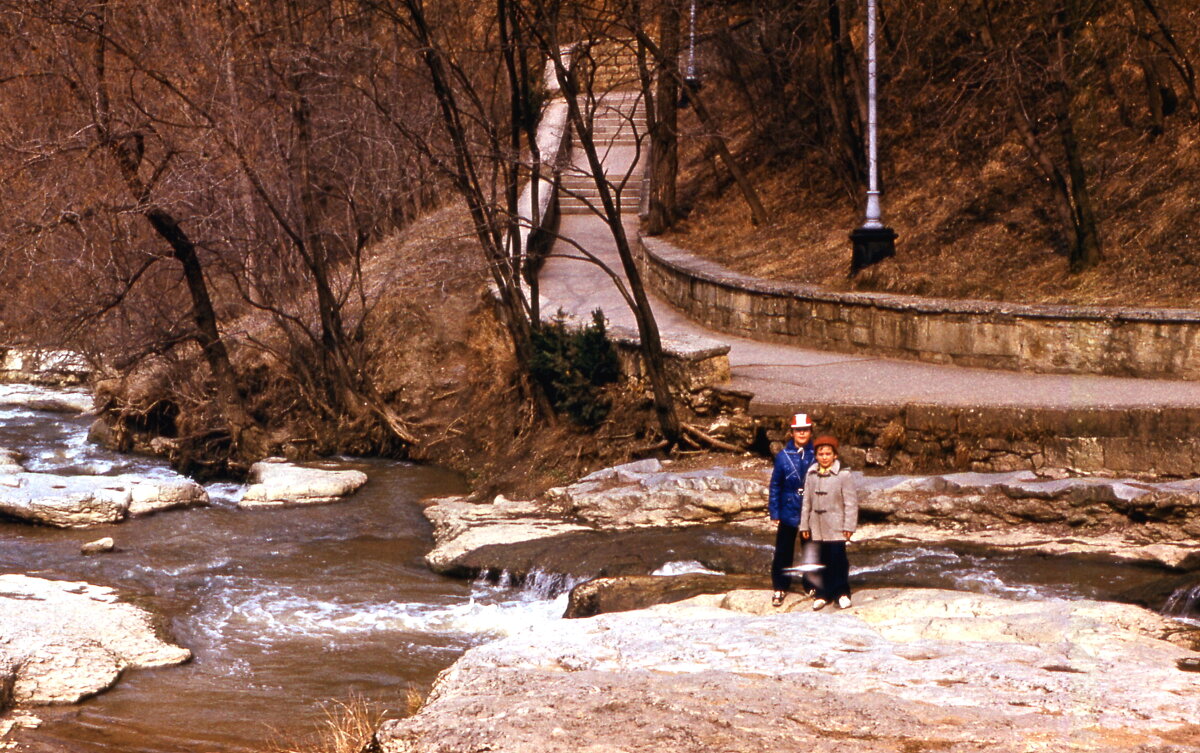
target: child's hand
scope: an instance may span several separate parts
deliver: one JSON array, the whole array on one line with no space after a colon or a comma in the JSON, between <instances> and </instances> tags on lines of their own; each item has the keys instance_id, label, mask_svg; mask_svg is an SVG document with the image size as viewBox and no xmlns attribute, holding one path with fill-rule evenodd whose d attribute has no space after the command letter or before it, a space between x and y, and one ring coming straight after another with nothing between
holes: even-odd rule
<instances>
[{"instance_id":1,"label":"child's hand","mask_svg":"<svg viewBox=\"0 0 1200 753\"><path fill-rule=\"evenodd\" d=\"M852 531L843 531L844 536L846 541L850 541L851 537L852 537L853 533Z\"/></svg>"},{"instance_id":2,"label":"child's hand","mask_svg":"<svg viewBox=\"0 0 1200 753\"><path fill-rule=\"evenodd\" d=\"M807 531L803 531L800 533L802 540L806 540L810 539L811 535L810 531L805 530Z\"/></svg>"}]
</instances>

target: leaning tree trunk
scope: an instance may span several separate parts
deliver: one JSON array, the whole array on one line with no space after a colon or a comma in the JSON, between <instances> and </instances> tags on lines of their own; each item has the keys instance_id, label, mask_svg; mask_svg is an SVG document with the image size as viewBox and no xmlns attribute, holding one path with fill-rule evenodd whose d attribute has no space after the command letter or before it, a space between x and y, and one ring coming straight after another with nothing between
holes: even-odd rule
<instances>
[{"instance_id":1,"label":"leaning tree trunk","mask_svg":"<svg viewBox=\"0 0 1200 753\"><path fill-rule=\"evenodd\" d=\"M219 331L218 322L196 246L173 215L152 204L150 187L140 176L143 152L136 146L141 138L140 134L118 138L113 132L107 73L107 48L104 24L107 8L101 3L92 63L96 79L95 133L98 143L114 160L128 192L142 214L157 234L167 242L175 259L180 263L191 301L191 318L195 331L194 337L211 372L214 382L218 409L226 425L232 444L230 456L244 460L260 457L266 443L262 431L245 406L239 387L239 380Z\"/></svg>"},{"instance_id":2,"label":"leaning tree trunk","mask_svg":"<svg viewBox=\"0 0 1200 753\"><path fill-rule=\"evenodd\" d=\"M678 168L677 110L679 91L676 76L671 74L677 70L680 45L680 13L676 2L665 2L661 7L659 18L662 57L656 61L657 74L654 97L647 97L647 111L650 118L650 190L646 231L652 235L664 233L674 222L677 210L676 183Z\"/></svg>"}]
</instances>

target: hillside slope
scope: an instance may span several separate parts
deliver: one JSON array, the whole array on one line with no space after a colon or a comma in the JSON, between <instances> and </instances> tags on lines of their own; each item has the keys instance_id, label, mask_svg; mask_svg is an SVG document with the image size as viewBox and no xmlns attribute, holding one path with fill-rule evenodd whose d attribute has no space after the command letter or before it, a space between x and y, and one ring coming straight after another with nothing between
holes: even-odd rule
<instances>
[{"instance_id":1,"label":"hillside slope","mask_svg":"<svg viewBox=\"0 0 1200 753\"><path fill-rule=\"evenodd\" d=\"M880 41L880 128L884 222L899 233L896 257L847 281L851 245L847 236L862 221L861 140L847 156L846 137L862 135L861 18L850 17L841 46L831 43L828 20L814 15L814 3L734 3L722 18L714 11L705 21L718 29L704 38L701 96L718 115L721 133L747 171L770 215L770 223L755 228L743 198L690 109L681 117L681 221L670 233L671 239L735 270L772 279L823 283L837 288L1018 301L1191 307L1200 287L1200 104L1195 99L1194 63L1200 59L1200 10L1188 2L1083 3L1085 15L1075 27L1057 28L1045 2L1015 4L987 19L987 3L905 4L886 17ZM1064 133L1077 145L1102 248L1100 264L1074 275L1068 270L1075 229L1064 222L1063 200L1076 201ZM839 129L827 90L840 82L850 95L848 128ZM836 80L829 72L837 57L846 71ZM1160 13L1161 25L1146 13L1146 6Z\"/></svg>"}]
</instances>

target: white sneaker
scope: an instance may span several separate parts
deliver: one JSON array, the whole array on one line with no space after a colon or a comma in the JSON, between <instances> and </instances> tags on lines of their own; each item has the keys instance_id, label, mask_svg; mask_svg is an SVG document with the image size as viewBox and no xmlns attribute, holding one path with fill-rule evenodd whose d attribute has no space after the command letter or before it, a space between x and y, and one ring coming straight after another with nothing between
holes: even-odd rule
<instances>
[{"instance_id":1,"label":"white sneaker","mask_svg":"<svg viewBox=\"0 0 1200 753\"><path fill-rule=\"evenodd\" d=\"M852 604L850 597L848 595L844 595L838 598L837 604L839 608L844 609L849 608Z\"/></svg>"},{"instance_id":2,"label":"white sneaker","mask_svg":"<svg viewBox=\"0 0 1200 753\"><path fill-rule=\"evenodd\" d=\"M812 606L813 611L819 611L829 603L825 599L818 598L813 601Z\"/></svg>"}]
</instances>

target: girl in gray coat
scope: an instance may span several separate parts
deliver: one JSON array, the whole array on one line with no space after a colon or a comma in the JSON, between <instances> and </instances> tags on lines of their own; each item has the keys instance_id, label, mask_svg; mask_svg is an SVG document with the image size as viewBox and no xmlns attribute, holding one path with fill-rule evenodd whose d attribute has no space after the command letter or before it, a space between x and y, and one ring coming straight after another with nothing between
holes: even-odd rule
<instances>
[{"instance_id":1,"label":"girl in gray coat","mask_svg":"<svg viewBox=\"0 0 1200 753\"><path fill-rule=\"evenodd\" d=\"M813 603L813 610L819 610L835 599L840 608L851 607L846 544L856 529L858 512L857 494L850 470L842 467L837 457L838 441L830 436L822 436L813 441L817 461L809 468L805 484L799 529L802 539L816 541L819 546L820 561L824 568L821 586Z\"/></svg>"}]
</instances>

